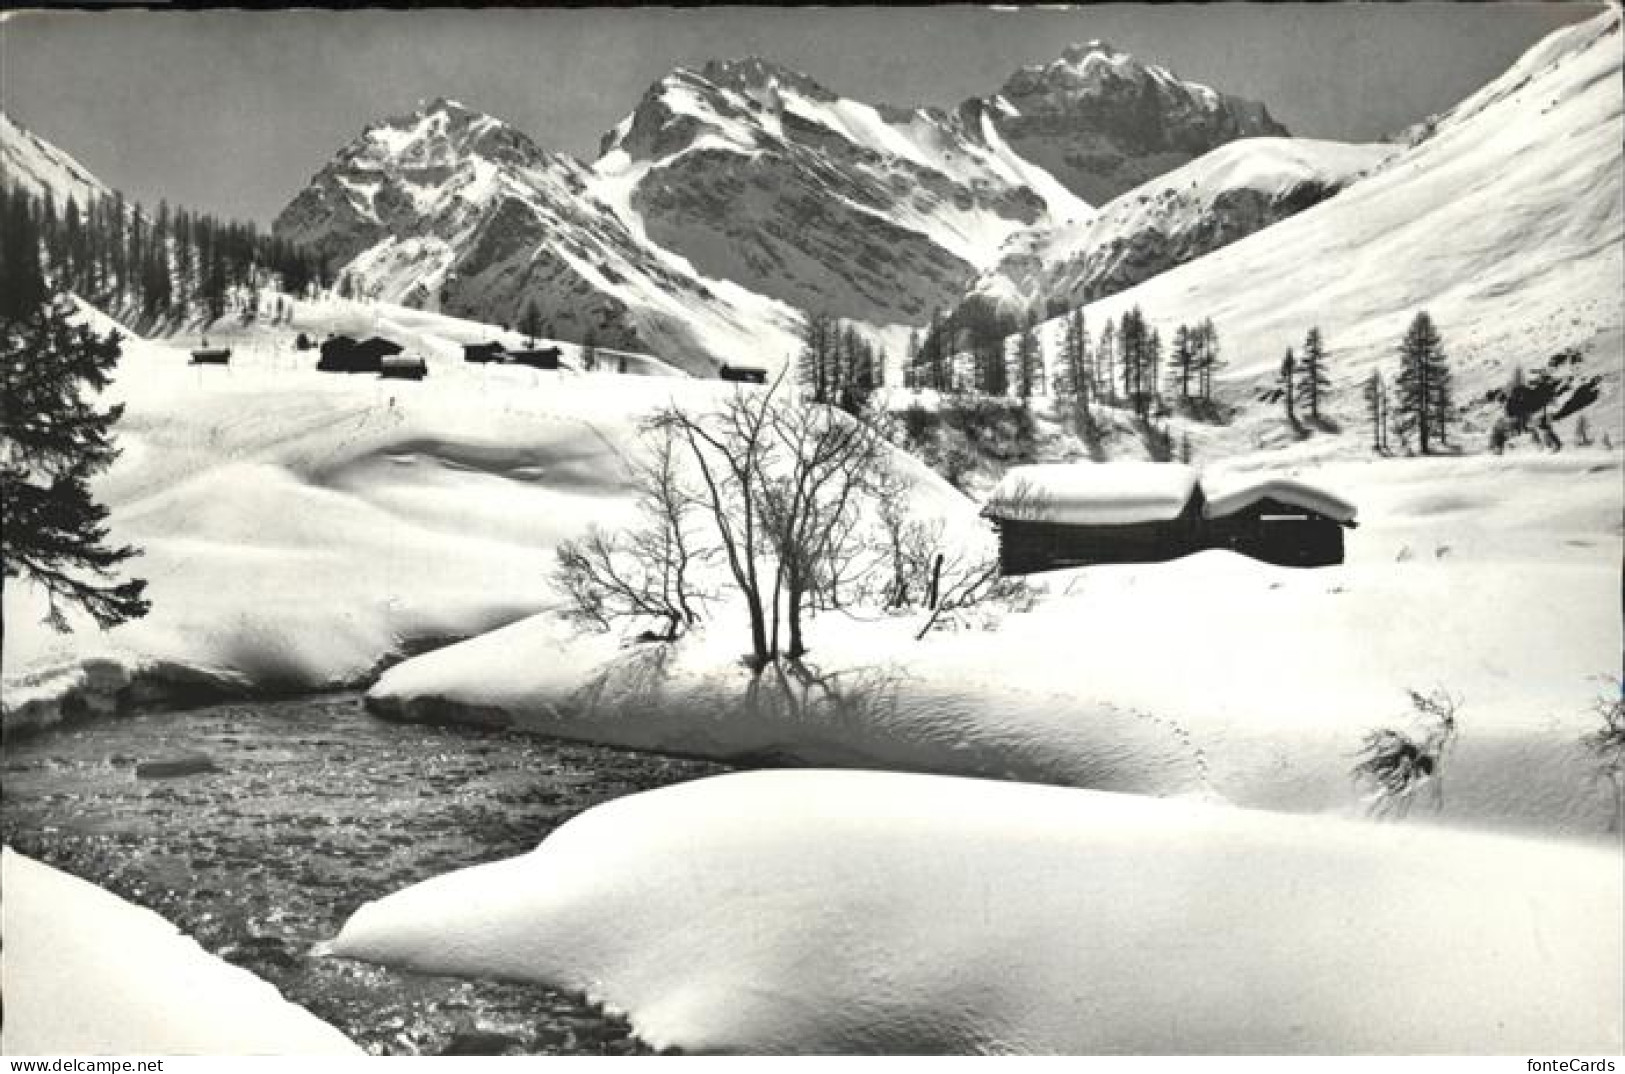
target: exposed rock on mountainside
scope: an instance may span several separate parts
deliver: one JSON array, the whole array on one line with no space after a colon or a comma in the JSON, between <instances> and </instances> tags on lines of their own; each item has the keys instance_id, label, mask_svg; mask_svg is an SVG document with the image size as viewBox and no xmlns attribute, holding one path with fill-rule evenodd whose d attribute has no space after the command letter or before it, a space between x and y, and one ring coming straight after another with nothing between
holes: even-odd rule
<instances>
[{"instance_id":1,"label":"exposed rock on mountainside","mask_svg":"<svg viewBox=\"0 0 1625 1074\"><path fill-rule=\"evenodd\" d=\"M654 241L687 256L698 269L797 305L878 323L921 322L990 262L1003 239L1022 227L1087 217L1090 208L1009 150L977 112L881 109L839 96L798 72L755 58L678 69L651 87L635 110L603 140L598 190Z\"/></svg>"},{"instance_id":2,"label":"exposed rock on mountainside","mask_svg":"<svg viewBox=\"0 0 1625 1074\"><path fill-rule=\"evenodd\" d=\"M1182 81L1163 67L1147 64L1103 41L1071 46L1054 62L1020 68L990 102L1000 134L1017 153L1046 169L1075 194L1097 206L1230 140L1289 134L1260 103L1222 94L1204 85Z\"/></svg>"},{"instance_id":3,"label":"exposed rock on mountainside","mask_svg":"<svg viewBox=\"0 0 1625 1074\"><path fill-rule=\"evenodd\" d=\"M970 293L1012 312L1069 309L1117 292L1222 247L1321 202L1375 168L1400 149L1388 144L1355 145L1302 139L1260 138L1232 142L1109 202L1089 221L1056 229L1034 229L1011 238L997 266L980 276Z\"/></svg>"},{"instance_id":4,"label":"exposed rock on mountainside","mask_svg":"<svg viewBox=\"0 0 1625 1074\"><path fill-rule=\"evenodd\" d=\"M451 101L438 100L409 116L373 126L338 154L275 220L276 233L322 250L365 294L495 322L515 323L533 301L550 337L579 341L592 331L601 345L658 351L701 372L727 357L754 358L766 347L781 355L793 346L794 313L776 303L699 277L681 259L646 243L589 192L590 172L571 158L547 152L512 127Z\"/></svg>"}]
</instances>

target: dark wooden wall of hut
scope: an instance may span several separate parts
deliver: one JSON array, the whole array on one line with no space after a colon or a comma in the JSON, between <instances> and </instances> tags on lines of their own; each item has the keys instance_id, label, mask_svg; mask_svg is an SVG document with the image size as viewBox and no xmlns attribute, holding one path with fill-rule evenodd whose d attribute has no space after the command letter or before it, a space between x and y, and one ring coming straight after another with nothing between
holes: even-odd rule
<instances>
[{"instance_id":1,"label":"dark wooden wall of hut","mask_svg":"<svg viewBox=\"0 0 1625 1074\"><path fill-rule=\"evenodd\" d=\"M1284 566L1311 567L1337 565L1345 560L1344 525L1317 512L1267 497L1234 513L1208 520L1206 526L1206 542L1209 547L1228 549L1262 561Z\"/></svg>"}]
</instances>

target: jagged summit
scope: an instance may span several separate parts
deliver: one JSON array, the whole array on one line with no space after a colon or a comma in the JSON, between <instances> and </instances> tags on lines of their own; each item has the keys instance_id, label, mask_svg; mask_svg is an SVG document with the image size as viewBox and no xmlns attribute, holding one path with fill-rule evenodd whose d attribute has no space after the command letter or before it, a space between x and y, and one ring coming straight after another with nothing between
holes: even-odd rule
<instances>
[{"instance_id":1,"label":"jagged summit","mask_svg":"<svg viewBox=\"0 0 1625 1074\"><path fill-rule=\"evenodd\" d=\"M773 60L757 56L712 60L705 63L697 72L701 78L717 86L746 92L776 86L787 86L813 99L822 100L836 100L837 95L808 75ZM678 68L674 74L688 73L691 69Z\"/></svg>"},{"instance_id":2,"label":"jagged summit","mask_svg":"<svg viewBox=\"0 0 1625 1074\"><path fill-rule=\"evenodd\" d=\"M1062 51L1061 60L1069 64L1079 64L1093 54L1109 58L1128 55L1110 42L1099 39L1092 39L1086 42L1071 44Z\"/></svg>"},{"instance_id":3,"label":"jagged summit","mask_svg":"<svg viewBox=\"0 0 1625 1074\"><path fill-rule=\"evenodd\" d=\"M1273 119L1264 105L1183 80L1163 66L1145 62L1105 41L1068 45L1057 60L1018 68L989 103L1000 131L1016 151L1048 170L1072 192L1092 204L1101 204L1146 181L1237 138L1287 136L1287 129Z\"/></svg>"}]
</instances>

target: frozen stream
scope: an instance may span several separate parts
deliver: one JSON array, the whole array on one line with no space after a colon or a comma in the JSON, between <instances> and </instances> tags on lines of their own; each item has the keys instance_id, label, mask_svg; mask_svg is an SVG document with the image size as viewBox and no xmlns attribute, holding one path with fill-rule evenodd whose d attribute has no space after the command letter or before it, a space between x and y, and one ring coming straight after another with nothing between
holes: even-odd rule
<instances>
[{"instance_id":1,"label":"frozen stream","mask_svg":"<svg viewBox=\"0 0 1625 1074\"><path fill-rule=\"evenodd\" d=\"M528 851L568 817L611 798L720 771L719 765L478 729L390 724L365 714L357 694L221 704L204 709L101 720L4 744L2 833L12 846L157 911L219 956L253 971L373 1052L382 1054L627 1053L641 1050L624 1025L571 998L531 985L417 976L341 960L309 957L311 945L331 937L359 904L439 873ZM217 770L164 778L137 778L137 765L202 753Z\"/></svg>"}]
</instances>

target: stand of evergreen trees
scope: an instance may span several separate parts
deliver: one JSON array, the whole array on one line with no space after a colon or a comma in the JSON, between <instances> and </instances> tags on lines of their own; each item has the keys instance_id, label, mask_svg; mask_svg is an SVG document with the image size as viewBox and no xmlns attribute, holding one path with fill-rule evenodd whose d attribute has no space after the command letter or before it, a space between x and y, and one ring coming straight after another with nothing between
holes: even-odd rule
<instances>
[{"instance_id":1,"label":"stand of evergreen trees","mask_svg":"<svg viewBox=\"0 0 1625 1074\"><path fill-rule=\"evenodd\" d=\"M990 395L1014 394L1023 399L1052 390L1059 398L1086 406L1100 404L1132 407L1142 420L1173 407L1199 417L1215 413L1214 373L1223 366L1218 334L1211 320L1176 327L1171 350L1165 351L1162 334L1136 306L1104 325L1097 339L1091 336L1081 308L1067 314L1047 384L1042 349L1032 317L1021 322L992 303L978 300L965 303L951 315L935 314L926 332L912 335L904 371L904 387L935 390L949 394L968 392Z\"/></svg>"},{"instance_id":2,"label":"stand of evergreen trees","mask_svg":"<svg viewBox=\"0 0 1625 1074\"><path fill-rule=\"evenodd\" d=\"M835 405L855 415L863 411L873 394L884 382L885 355L858 332L852 324L821 312L808 315L803 332L803 347L797 363L797 378L804 400Z\"/></svg>"},{"instance_id":3,"label":"stand of evergreen trees","mask_svg":"<svg viewBox=\"0 0 1625 1074\"><path fill-rule=\"evenodd\" d=\"M277 237L260 233L254 224L222 220L210 215L170 209L166 201L150 216L117 194L80 206L71 197L64 205L15 189L4 194L8 257L25 250L38 252L43 271L53 291L71 291L97 306L151 319L207 313L212 319L223 316L233 291L252 290L275 279L288 294L305 295L328 287L331 281L324 257Z\"/></svg>"}]
</instances>

